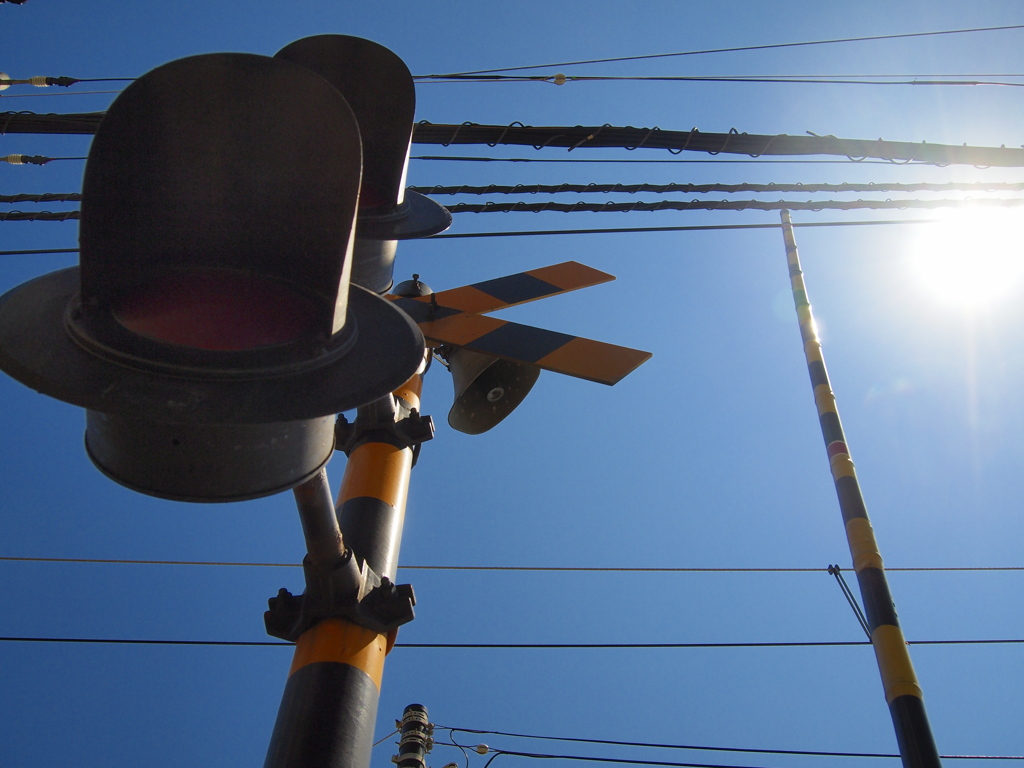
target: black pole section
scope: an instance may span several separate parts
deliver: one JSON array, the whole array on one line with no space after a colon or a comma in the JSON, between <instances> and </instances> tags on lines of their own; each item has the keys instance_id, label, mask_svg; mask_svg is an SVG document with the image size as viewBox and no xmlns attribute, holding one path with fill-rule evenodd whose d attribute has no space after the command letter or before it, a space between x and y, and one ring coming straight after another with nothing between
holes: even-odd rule
<instances>
[{"instance_id":1,"label":"black pole section","mask_svg":"<svg viewBox=\"0 0 1024 768\"><path fill-rule=\"evenodd\" d=\"M839 416L835 397L832 391L804 282L798 252L788 211L782 211L782 222L793 295L820 424L864 606L871 640L875 653L904 768L940 768L941 764L924 706L922 691L918 683L885 576L883 563L866 508Z\"/></svg>"},{"instance_id":2,"label":"black pole section","mask_svg":"<svg viewBox=\"0 0 1024 768\"><path fill-rule=\"evenodd\" d=\"M392 760L400 768L426 768L425 755L431 751L433 744L433 726L429 721L426 707L419 704L411 704L405 708L401 725L401 734L398 753Z\"/></svg>"}]
</instances>

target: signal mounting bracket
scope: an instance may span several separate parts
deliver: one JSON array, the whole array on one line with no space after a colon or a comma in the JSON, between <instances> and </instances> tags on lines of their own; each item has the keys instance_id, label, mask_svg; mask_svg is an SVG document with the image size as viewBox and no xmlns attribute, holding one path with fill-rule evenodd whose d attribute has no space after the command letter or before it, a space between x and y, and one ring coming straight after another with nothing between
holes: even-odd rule
<instances>
[{"instance_id":1,"label":"signal mounting bracket","mask_svg":"<svg viewBox=\"0 0 1024 768\"><path fill-rule=\"evenodd\" d=\"M415 595L411 585L396 585L386 576L380 576L368 567L365 561L360 565L350 548L326 573L313 566L308 557L304 558L303 567L307 586L304 595L293 595L285 588L280 589L278 595L268 600L269 609L264 615L266 630L269 635L294 642L307 630L325 619L342 618L376 632L384 634L412 620L414 616Z\"/></svg>"}]
</instances>

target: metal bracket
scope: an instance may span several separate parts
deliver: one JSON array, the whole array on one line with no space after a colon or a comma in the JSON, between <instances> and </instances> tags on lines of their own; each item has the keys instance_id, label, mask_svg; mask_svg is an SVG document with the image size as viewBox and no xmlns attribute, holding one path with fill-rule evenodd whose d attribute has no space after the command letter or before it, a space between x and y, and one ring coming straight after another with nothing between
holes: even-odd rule
<instances>
[{"instance_id":1,"label":"metal bracket","mask_svg":"<svg viewBox=\"0 0 1024 768\"><path fill-rule=\"evenodd\" d=\"M363 562L360 566L350 549L333 566L328 573L319 572L305 557L303 564L307 587L305 594L296 596L282 587L277 596L268 600L269 610L264 613L266 629L269 635L294 642L306 631L324 619L342 618L376 632L384 634L414 619L415 596L411 585L394 585L387 576L379 576Z\"/></svg>"},{"instance_id":2,"label":"metal bracket","mask_svg":"<svg viewBox=\"0 0 1024 768\"><path fill-rule=\"evenodd\" d=\"M422 416L417 409L410 409L407 416L396 420L396 406L392 405L391 414L381 414L370 423L364 423L360 414L354 423L347 420L343 414L339 414L335 426L335 449L348 454L355 448L366 442L384 442L400 448L413 448L433 438L434 426L431 416Z\"/></svg>"}]
</instances>

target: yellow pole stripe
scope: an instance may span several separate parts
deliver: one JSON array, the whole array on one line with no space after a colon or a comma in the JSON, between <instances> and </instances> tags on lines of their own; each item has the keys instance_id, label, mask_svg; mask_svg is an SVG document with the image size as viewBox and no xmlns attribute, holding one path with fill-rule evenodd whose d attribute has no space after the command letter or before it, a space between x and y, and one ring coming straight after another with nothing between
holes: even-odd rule
<instances>
[{"instance_id":1,"label":"yellow pole stripe","mask_svg":"<svg viewBox=\"0 0 1024 768\"><path fill-rule=\"evenodd\" d=\"M858 517L850 519L846 524L846 533L855 571L859 572L866 568L871 567L883 570L884 566L870 522L867 518Z\"/></svg>"},{"instance_id":2,"label":"yellow pole stripe","mask_svg":"<svg viewBox=\"0 0 1024 768\"><path fill-rule=\"evenodd\" d=\"M298 640L289 675L310 664L321 662L330 662L346 664L365 672L373 681L379 692L381 687L386 645L385 636L341 619L325 619L305 632Z\"/></svg>"},{"instance_id":3,"label":"yellow pole stripe","mask_svg":"<svg viewBox=\"0 0 1024 768\"><path fill-rule=\"evenodd\" d=\"M830 457L830 466L834 481L844 477L856 477L855 467L849 455L845 453L840 453Z\"/></svg>"},{"instance_id":4,"label":"yellow pole stripe","mask_svg":"<svg viewBox=\"0 0 1024 768\"><path fill-rule=\"evenodd\" d=\"M813 389L814 398L818 414L820 416L825 413L837 413L836 401L833 393L828 384L821 384Z\"/></svg>"},{"instance_id":5,"label":"yellow pole stripe","mask_svg":"<svg viewBox=\"0 0 1024 768\"><path fill-rule=\"evenodd\" d=\"M824 362L823 360L821 346L820 342L815 339L811 339L805 343L804 349L806 358L808 363L817 362Z\"/></svg>"},{"instance_id":6,"label":"yellow pole stripe","mask_svg":"<svg viewBox=\"0 0 1024 768\"><path fill-rule=\"evenodd\" d=\"M886 624L876 628L871 638L884 687L887 704L900 696L908 695L923 699L923 693L917 679L903 634L899 627Z\"/></svg>"},{"instance_id":7,"label":"yellow pole stripe","mask_svg":"<svg viewBox=\"0 0 1024 768\"><path fill-rule=\"evenodd\" d=\"M349 457L337 502L338 506L351 498L370 497L379 499L397 509L403 509L407 498L412 458L412 451L384 443L373 442L361 445L354 449Z\"/></svg>"}]
</instances>

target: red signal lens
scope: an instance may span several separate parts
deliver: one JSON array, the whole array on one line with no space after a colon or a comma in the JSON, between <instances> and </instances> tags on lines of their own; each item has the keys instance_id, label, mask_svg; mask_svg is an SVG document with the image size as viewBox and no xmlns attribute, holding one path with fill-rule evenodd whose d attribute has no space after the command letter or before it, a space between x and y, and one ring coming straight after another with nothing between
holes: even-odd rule
<instances>
[{"instance_id":1,"label":"red signal lens","mask_svg":"<svg viewBox=\"0 0 1024 768\"><path fill-rule=\"evenodd\" d=\"M359 209L372 209L394 203L381 194L376 188L369 184L363 183L360 188Z\"/></svg>"},{"instance_id":2,"label":"red signal lens","mask_svg":"<svg viewBox=\"0 0 1024 768\"><path fill-rule=\"evenodd\" d=\"M249 350L291 342L316 331L315 304L288 286L250 273L220 270L200 270L168 274L157 279L118 302L113 309L114 316L122 326L133 332L166 343L211 351L232 351Z\"/></svg>"}]
</instances>

